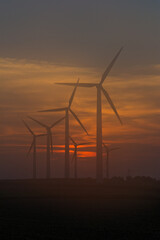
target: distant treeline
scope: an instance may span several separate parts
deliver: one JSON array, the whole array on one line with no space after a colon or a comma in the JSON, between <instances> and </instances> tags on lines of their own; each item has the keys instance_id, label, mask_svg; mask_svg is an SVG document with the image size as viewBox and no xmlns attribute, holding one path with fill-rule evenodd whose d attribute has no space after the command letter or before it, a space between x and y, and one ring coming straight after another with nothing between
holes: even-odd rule
<instances>
[{"instance_id":1,"label":"distant treeline","mask_svg":"<svg viewBox=\"0 0 160 240\"><path fill-rule=\"evenodd\" d=\"M151 185L160 184L160 180L147 176L136 176L134 177L130 176L125 177L127 178L119 177L113 177L109 179L104 179L104 183L117 184L127 184L131 185L129 184L136 185Z\"/></svg>"}]
</instances>

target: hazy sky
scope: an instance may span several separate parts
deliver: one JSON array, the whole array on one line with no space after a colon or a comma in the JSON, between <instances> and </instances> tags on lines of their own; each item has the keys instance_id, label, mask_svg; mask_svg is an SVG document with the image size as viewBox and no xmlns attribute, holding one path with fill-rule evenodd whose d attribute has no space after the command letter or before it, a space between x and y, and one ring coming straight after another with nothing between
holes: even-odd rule
<instances>
[{"instance_id":1,"label":"hazy sky","mask_svg":"<svg viewBox=\"0 0 160 240\"><path fill-rule=\"evenodd\" d=\"M120 126L104 97L103 99L103 134L105 142L122 148L112 153L111 174L125 176L130 167L132 175L142 175L159 176L160 162L160 84L160 1L137 0L131 1L109 1L103 0L99 1L89 0L84 1L68 0L47 1L38 0L18 1L6 0L0 2L0 28L1 32L0 45L0 108L1 115L0 124L0 140L1 144L0 151L0 178L25 177L31 176L32 159L26 159L26 152L31 141L31 137L21 122L21 118L30 114L43 121L50 124L63 115L35 113L42 109L66 106L73 87L55 86L54 82L66 81L75 82L79 76L81 82L98 82L105 68L120 47L124 45L124 49L104 85L111 96L125 125ZM71 134L78 141L94 141L96 126L96 89L78 89L72 107L93 137L88 139L72 117L71 119ZM86 176L95 174L95 162L94 145L79 153L79 164L81 175ZM39 141L39 176L44 176L45 138ZM56 176L63 176L63 165L64 153L55 152L54 160ZM64 145L64 123L55 129L54 144ZM38 133L44 130L29 120L30 126Z\"/></svg>"},{"instance_id":2,"label":"hazy sky","mask_svg":"<svg viewBox=\"0 0 160 240\"><path fill-rule=\"evenodd\" d=\"M112 54L120 45L126 45L125 59L121 60L121 65L149 64L159 63L159 48L160 33L159 29L160 15L160 4L159 0L149 1L151 0L136 0L130 1L103 0L99 1L95 0L87 0L83 1L75 0L45 0L29 0L25 1L21 0L17 1L6 0L0 2L0 24L1 34L0 43L1 57L9 57L52 61L56 63L60 63L88 66L95 65L105 66L108 55Z\"/></svg>"}]
</instances>

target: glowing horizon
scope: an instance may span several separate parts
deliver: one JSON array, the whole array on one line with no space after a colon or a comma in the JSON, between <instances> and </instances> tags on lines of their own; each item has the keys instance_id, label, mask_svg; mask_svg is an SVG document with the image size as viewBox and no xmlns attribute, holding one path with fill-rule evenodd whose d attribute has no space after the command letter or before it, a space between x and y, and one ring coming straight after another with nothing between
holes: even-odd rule
<instances>
[{"instance_id":1,"label":"glowing horizon","mask_svg":"<svg viewBox=\"0 0 160 240\"><path fill-rule=\"evenodd\" d=\"M1 101L1 108L4 118L1 135L1 139L6 139L9 148L13 144L21 146L30 145L32 137L25 127L21 122L21 118L24 118L35 133L45 133L45 130L27 118L27 115L31 115L36 118L47 124L51 124L58 119L63 116L63 113L38 113L37 110L48 109L56 107L62 107L67 106L73 87L66 87L55 85L54 82L57 81L75 82L78 77L80 77L80 82L98 82L102 73L100 68L96 73L95 69L63 67L51 64L47 63L38 63L23 60L1 59L0 64L0 74L2 79L5 75L5 82L2 82L3 92L8 91L16 93L15 98L13 94L9 96L12 101L7 102L4 96L4 105ZM154 101L158 98L159 93L158 88L160 84L157 80L159 73L159 66L149 66L152 70L156 69L154 74L147 78L147 83L142 73L138 76L131 73L130 81L128 81L128 73L125 77L125 72L117 73L113 70L108 78L104 83L104 88L106 88L111 96L124 124L121 127L105 99L103 98L102 110L103 114L103 138L105 142L116 146L130 144L150 144L154 146L158 146L160 137L157 133L159 128L158 117L160 112L159 107L155 105ZM71 134L77 142L93 141L95 144L96 122L96 92L92 90L78 88L75 97L73 104L73 108L89 132L90 136L86 136L72 117L70 118ZM64 121L52 129L54 144L64 146ZM95 148L87 152L78 152L80 159L91 157L95 157ZM156 90L152 101L149 102L147 96L151 88ZM43 143L45 146L45 137L42 138ZM4 146L2 141L1 148ZM143 91L143 96L140 92ZM22 101L17 100L22 98Z\"/></svg>"}]
</instances>

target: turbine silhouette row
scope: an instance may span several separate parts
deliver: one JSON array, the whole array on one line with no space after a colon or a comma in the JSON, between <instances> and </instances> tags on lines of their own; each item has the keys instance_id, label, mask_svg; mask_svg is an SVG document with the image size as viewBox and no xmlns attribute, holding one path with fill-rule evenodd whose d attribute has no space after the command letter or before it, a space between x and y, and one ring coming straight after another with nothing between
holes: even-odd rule
<instances>
[{"instance_id":1,"label":"turbine silhouette row","mask_svg":"<svg viewBox=\"0 0 160 240\"><path fill-rule=\"evenodd\" d=\"M58 112L65 111L65 116L54 123L50 126L47 125L31 117L28 117L46 129L46 134L35 135L29 127L26 122L23 122L33 136L33 141L29 150L29 153L33 146L34 151L33 152L33 170L34 168L33 175L35 178L36 174L36 146L35 148L36 142L36 137L43 136L47 135L47 172L46 174L47 178L50 178L50 148L53 153L52 134L51 129L63 120L65 119L65 178L70 178L70 171L69 150L69 138L73 142L75 149L73 156L74 164L74 177L77 178L77 148L78 144L70 137L69 130L69 113L71 113L88 136L88 133L86 129L75 113L71 110L71 106L76 92L77 87L85 87L89 88L96 87L97 91L97 122L96 145L96 176L97 182L102 182L103 178L103 170L102 147L102 143L106 150L107 155L106 166L106 176L108 179L109 175L108 168L109 152L119 148L115 148L109 149L102 141L102 110L101 93L103 93L113 111L121 124L122 122L120 117L113 102L110 97L107 91L103 87L102 85L105 80L110 72L113 66L121 52L123 48L121 48L117 53L113 59L104 72L99 83L79 83L79 78L77 83L57 83L55 84L70 86L74 86L74 89L70 98L69 103L67 107L50 109L48 110L38 111L41 112ZM85 145L90 143L82 143L81 145Z\"/></svg>"}]
</instances>

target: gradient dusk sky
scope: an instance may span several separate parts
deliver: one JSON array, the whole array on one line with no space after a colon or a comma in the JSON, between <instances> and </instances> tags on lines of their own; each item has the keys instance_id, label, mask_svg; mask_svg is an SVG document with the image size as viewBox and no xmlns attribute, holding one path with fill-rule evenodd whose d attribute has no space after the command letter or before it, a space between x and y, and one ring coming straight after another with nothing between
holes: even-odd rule
<instances>
[{"instance_id":1,"label":"gradient dusk sky","mask_svg":"<svg viewBox=\"0 0 160 240\"><path fill-rule=\"evenodd\" d=\"M103 138L105 143L114 146L120 146L120 149L112 153L110 160L110 170L111 176L126 176L129 168L131 175L145 175L159 178L160 160L160 25L160 1L139 0L111 0L95 0L33 0L13 0L0 1L0 28L1 32L0 45L0 108L1 115L0 122L0 178L27 178L32 176L32 155L27 160L26 155L32 138L20 119L24 118L36 133L44 133L44 129L25 117L30 115L48 124L52 123L64 115L53 113L37 113L38 110L67 106L73 88L53 84L57 82L76 82L79 76L81 82L99 82L103 72L120 47L125 46L103 86L109 93L125 125L120 125L107 102L103 96ZM70 123L71 135L78 142L93 141L92 146L79 150L79 176L95 176L95 145L96 123L96 89L90 89L78 88L73 103L73 109L92 136L87 137L73 118L71 117ZM64 121L53 130L54 144L59 145L61 150L56 149L52 162L56 178L64 175ZM38 177L45 177L45 137L38 142Z\"/></svg>"}]
</instances>

